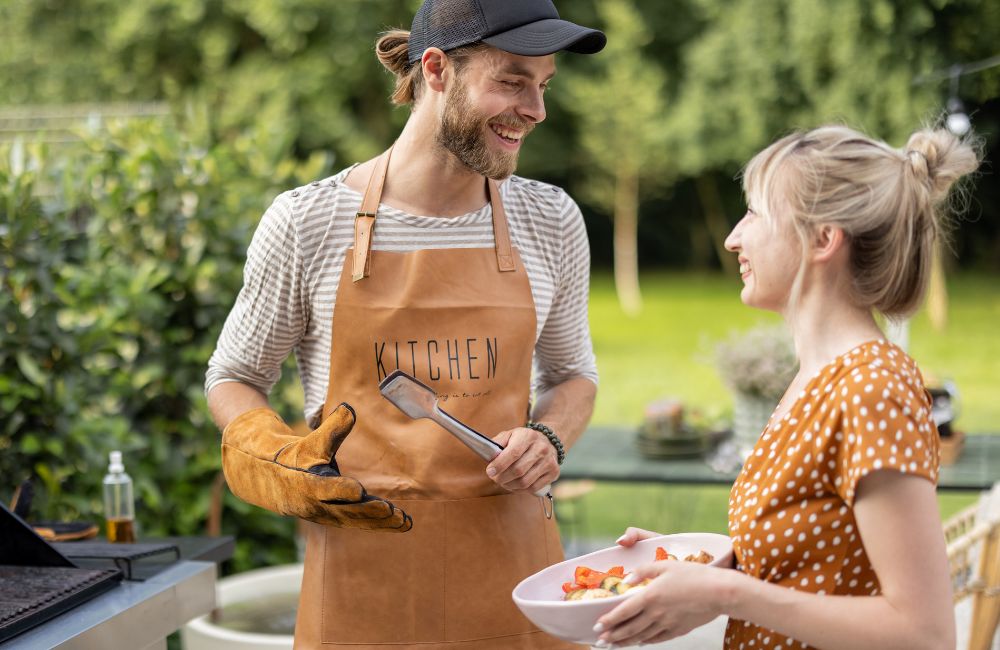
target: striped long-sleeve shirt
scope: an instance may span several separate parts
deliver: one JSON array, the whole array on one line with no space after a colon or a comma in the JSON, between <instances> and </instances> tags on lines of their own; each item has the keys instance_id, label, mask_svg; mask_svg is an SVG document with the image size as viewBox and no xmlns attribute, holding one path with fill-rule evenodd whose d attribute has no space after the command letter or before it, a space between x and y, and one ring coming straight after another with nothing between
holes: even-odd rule
<instances>
[{"instance_id":1,"label":"striped long-sleeve shirt","mask_svg":"<svg viewBox=\"0 0 1000 650\"><path fill-rule=\"evenodd\" d=\"M208 366L206 392L222 382L241 381L267 394L280 377L283 361L294 351L304 392L306 421L317 424L328 384L333 313L342 268L353 241L354 218L363 197L343 183L350 167L329 178L280 194L262 217L248 250L243 286L228 317ZM582 377L598 382L587 317L590 255L585 227L578 206L564 191L551 185L513 176L499 185L512 239L526 267L537 316L533 385L540 392L571 378ZM411 215L383 204L379 208L372 249L399 252L427 249L494 247L490 204L463 216L443 218Z\"/></svg>"}]
</instances>

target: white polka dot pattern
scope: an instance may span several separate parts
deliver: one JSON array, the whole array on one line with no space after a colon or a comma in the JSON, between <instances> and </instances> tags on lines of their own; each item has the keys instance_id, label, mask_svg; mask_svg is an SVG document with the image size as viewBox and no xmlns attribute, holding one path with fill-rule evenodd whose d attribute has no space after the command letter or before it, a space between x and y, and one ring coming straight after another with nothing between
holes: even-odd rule
<instances>
[{"instance_id":1,"label":"white polka dot pattern","mask_svg":"<svg viewBox=\"0 0 1000 650\"><path fill-rule=\"evenodd\" d=\"M930 416L931 401L915 362L894 344L872 340L839 357L811 379L786 415L778 421L771 418L732 488L729 505L729 527L738 569L762 580L811 593L860 596L880 594L880 586L858 534L852 508L858 482L869 473L883 469L918 475L936 483L939 460L938 434ZM726 632L725 649L808 648L805 644L745 621L731 620Z\"/></svg>"}]
</instances>

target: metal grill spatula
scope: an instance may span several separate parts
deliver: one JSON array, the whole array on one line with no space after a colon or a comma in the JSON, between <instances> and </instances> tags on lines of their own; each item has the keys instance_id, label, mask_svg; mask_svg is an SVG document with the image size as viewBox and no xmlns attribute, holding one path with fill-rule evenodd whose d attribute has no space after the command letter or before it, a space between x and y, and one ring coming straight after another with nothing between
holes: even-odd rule
<instances>
[{"instance_id":1,"label":"metal grill spatula","mask_svg":"<svg viewBox=\"0 0 1000 650\"><path fill-rule=\"evenodd\" d=\"M435 391L412 376L400 370L396 370L385 378L378 386L382 395L409 417L415 419L427 418L435 422L459 440L487 462L491 461L503 450L502 446L458 420L440 408ZM550 491L551 486L546 486L535 493L539 496L551 498Z\"/></svg>"}]
</instances>

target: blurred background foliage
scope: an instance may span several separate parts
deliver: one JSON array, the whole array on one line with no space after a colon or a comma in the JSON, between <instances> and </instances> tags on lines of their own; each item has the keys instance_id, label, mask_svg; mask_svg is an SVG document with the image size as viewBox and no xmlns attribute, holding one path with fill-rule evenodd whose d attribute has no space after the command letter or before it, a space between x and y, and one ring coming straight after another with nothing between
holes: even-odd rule
<instances>
[{"instance_id":1,"label":"blurred background foliage","mask_svg":"<svg viewBox=\"0 0 1000 650\"><path fill-rule=\"evenodd\" d=\"M0 5L0 108L29 116L57 107L89 105L96 116L73 129L72 143L8 123L0 133L0 252L3 258L0 300L0 472L11 484L32 473L45 485L35 514L56 518L94 517L100 510L98 486L109 449L122 448L138 481L142 527L147 534L200 533L210 508L211 484L219 471L218 434L208 417L202 390L205 365L239 285L245 249L259 217L275 194L374 155L390 143L408 115L387 101L392 81L373 56L374 38L383 29L408 26L419 0L241 0L1 0ZM900 146L915 127L942 117L950 81L927 75L998 54L1000 2L963 0L565 0L559 4L563 17L606 29L610 46L598 57L559 55L560 70L547 97L548 119L527 141L518 173L565 186L581 204L591 236L595 267L606 268L617 258L617 291L640 305L637 269L727 269L720 242L744 209L736 175L751 154L793 128L840 120ZM948 267L996 273L1000 268L1000 188L988 164L973 186L972 209L956 230ZM288 561L290 523L226 497L224 529L240 536L236 568ZM1000 127L1000 67L961 77L956 89L994 161ZM169 115L118 122L101 117L101 104L164 102ZM287 378L276 391L276 406L296 420L296 386Z\"/></svg>"},{"instance_id":2,"label":"blurred background foliage","mask_svg":"<svg viewBox=\"0 0 1000 650\"><path fill-rule=\"evenodd\" d=\"M290 157L291 137L279 124L258 126L220 143L209 135L210 117L204 113L160 120L131 120L94 135L84 135L79 147L53 154L44 144L14 145L0 159L0 254L3 258L0 355L0 470L10 490L23 478L37 477L34 516L59 519L100 519L100 484L110 449L120 449L135 480L141 535L204 533L213 494L209 488L220 470L218 434L208 414L203 391L205 365L240 284L245 250L262 206L284 188L298 185L329 172L329 158L320 152L303 160ZM295 557L288 543L293 523L228 497L227 528L256 542L239 546L236 563L243 566L269 564ZM299 417L278 391L274 404L293 421Z\"/></svg>"}]
</instances>

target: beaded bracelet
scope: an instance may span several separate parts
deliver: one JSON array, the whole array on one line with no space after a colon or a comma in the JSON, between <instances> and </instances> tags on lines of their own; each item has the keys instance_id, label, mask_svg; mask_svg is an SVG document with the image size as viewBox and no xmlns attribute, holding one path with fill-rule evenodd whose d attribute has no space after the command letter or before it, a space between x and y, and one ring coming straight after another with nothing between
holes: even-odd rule
<instances>
[{"instance_id":1,"label":"beaded bracelet","mask_svg":"<svg viewBox=\"0 0 1000 650\"><path fill-rule=\"evenodd\" d=\"M555 448L557 455L557 464L561 465L564 461L565 455L564 447L561 441L551 428L543 424L535 422L528 422L525 427L541 432L546 437Z\"/></svg>"}]
</instances>

